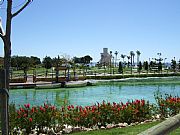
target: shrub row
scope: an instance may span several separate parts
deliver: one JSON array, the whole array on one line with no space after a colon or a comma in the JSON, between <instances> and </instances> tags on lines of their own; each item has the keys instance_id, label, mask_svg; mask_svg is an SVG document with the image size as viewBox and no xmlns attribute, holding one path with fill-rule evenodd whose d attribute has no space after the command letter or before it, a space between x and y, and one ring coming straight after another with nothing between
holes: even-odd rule
<instances>
[{"instance_id":1,"label":"shrub row","mask_svg":"<svg viewBox=\"0 0 180 135\"><path fill-rule=\"evenodd\" d=\"M137 78L152 77L165 77L176 76L180 76L180 74L178 73L173 73L169 74L163 73L165 74L127 74L129 75L126 74L122 75L124 74L120 75L112 75L114 74L107 76L97 76L99 75L95 76L86 76L86 79L93 79L102 80L111 79L115 79L130 78Z\"/></svg>"}]
</instances>

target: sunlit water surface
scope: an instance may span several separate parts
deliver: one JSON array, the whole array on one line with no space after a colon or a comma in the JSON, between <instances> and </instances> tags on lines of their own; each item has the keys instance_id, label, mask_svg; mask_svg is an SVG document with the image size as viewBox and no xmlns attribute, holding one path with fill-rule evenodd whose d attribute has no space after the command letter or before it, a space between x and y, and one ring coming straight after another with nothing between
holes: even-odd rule
<instances>
[{"instance_id":1,"label":"sunlit water surface","mask_svg":"<svg viewBox=\"0 0 180 135\"><path fill-rule=\"evenodd\" d=\"M33 105L41 105L45 102L48 102L57 106L61 106L65 104L80 105L84 106L88 105L92 105L98 102L102 102L104 100L110 102L125 102L129 100L140 99L150 100L150 103L155 103L154 94L155 92L159 91L163 93L163 94L166 93L174 95L180 95L180 85L178 84L167 83L161 84L141 84L141 85L134 83L129 84L131 85L124 85L123 83L117 82L107 82L102 84L98 84L97 86L92 86L77 88L70 88L48 89L23 89L11 90L10 93L10 102L12 102L16 104L16 106L22 105L28 103L32 104Z\"/></svg>"}]
</instances>

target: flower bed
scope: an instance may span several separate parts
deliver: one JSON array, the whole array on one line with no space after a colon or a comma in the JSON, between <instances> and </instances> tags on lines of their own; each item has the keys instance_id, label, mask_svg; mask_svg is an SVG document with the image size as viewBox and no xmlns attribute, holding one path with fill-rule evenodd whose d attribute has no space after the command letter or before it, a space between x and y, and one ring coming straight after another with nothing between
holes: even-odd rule
<instances>
[{"instance_id":1,"label":"flower bed","mask_svg":"<svg viewBox=\"0 0 180 135\"><path fill-rule=\"evenodd\" d=\"M115 127L118 125L122 127L134 123L139 123L150 120L154 116L157 114L162 118L174 115L180 112L180 98L176 96L175 98L170 95L166 95L164 99L161 95L156 95L155 97L157 100L158 105L156 106L149 104L149 102L144 100L144 99L132 101L128 101L127 103L121 103L123 102L117 103L113 102L113 103L103 101L102 103L96 103L95 105L82 107L83 106L75 106L71 105L64 107L58 108L52 105L44 103L44 105L40 106L31 106L30 104L26 104L15 111L11 111L10 120L11 118L11 128L15 128L21 130L26 129L24 130L27 134L33 131L39 133L46 133L50 130L54 132L61 132L67 130L68 126L77 127L72 129L81 129L88 128L93 129L95 126L97 130L98 129L104 127L104 128ZM119 123L126 123L123 125ZM70 132L69 130L65 133Z\"/></svg>"}]
</instances>

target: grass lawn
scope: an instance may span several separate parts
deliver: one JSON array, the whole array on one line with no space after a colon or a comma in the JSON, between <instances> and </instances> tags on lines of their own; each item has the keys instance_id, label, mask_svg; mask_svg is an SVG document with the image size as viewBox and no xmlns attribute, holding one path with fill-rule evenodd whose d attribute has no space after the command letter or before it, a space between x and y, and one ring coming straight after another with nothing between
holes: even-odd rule
<instances>
[{"instance_id":1,"label":"grass lawn","mask_svg":"<svg viewBox=\"0 0 180 135\"><path fill-rule=\"evenodd\" d=\"M161 122L159 122L159 121L157 122L147 123L145 124L134 126L123 128L116 128L105 130L100 130L85 132L74 133L71 135L138 135L136 134L140 133L145 130ZM180 128L176 129L178 130L173 131L170 135L180 135Z\"/></svg>"}]
</instances>

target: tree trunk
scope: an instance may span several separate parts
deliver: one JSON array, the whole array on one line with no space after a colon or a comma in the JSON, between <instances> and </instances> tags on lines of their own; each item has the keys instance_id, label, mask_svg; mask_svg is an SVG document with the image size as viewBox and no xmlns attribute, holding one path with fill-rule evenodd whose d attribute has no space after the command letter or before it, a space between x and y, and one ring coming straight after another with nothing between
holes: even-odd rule
<instances>
[{"instance_id":1,"label":"tree trunk","mask_svg":"<svg viewBox=\"0 0 180 135\"><path fill-rule=\"evenodd\" d=\"M9 92L10 73L9 71L10 67L11 48L11 43L10 39L11 31L11 24L12 16L11 12L12 6L12 0L8 0L7 7L7 12L6 29L6 33L4 43L4 64L5 74L5 78L4 78L5 80L3 88L8 90L7 91ZM9 102L9 98L7 94L2 94L2 99L1 97L2 101L1 103L2 107L2 111L3 110L1 115L3 118L3 120L1 120L5 123L3 124L2 122L2 134L4 135L8 135L9 133L9 117L8 115L9 111L8 106Z\"/></svg>"},{"instance_id":2,"label":"tree trunk","mask_svg":"<svg viewBox=\"0 0 180 135\"><path fill-rule=\"evenodd\" d=\"M8 135L8 109L7 111L8 106L8 102L7 101L8 97L7 93L2 89L5 89L6 85L6 81L5 79L6 77L5 70L1 70L0 73L0 93L1 91L0 96L0 98L1 102L0 100L1 105L0 103L1 113L1 122L2 134L4 135Z\"/></svg>"}]
</instances>

